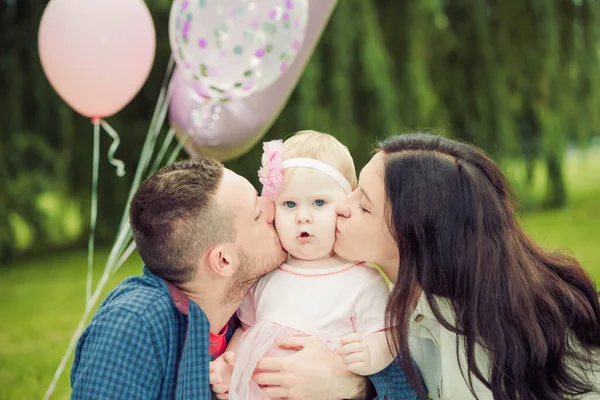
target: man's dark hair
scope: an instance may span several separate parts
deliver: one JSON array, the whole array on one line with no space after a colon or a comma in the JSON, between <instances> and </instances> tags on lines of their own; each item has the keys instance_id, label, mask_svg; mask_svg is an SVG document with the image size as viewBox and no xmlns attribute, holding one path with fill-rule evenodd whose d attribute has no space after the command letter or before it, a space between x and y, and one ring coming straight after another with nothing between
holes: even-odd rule
<instances>
[{"instance_id":1,"label":"man's dark hair","mask_svg":"<svg viewBox=\"0 0 600 400\"><path fill-rule=\"evenodd\" d=\"M139 187L130 204L130 223L137 248L147 268L153 273L169 282L183 283L192 279L203 253L211 246L231 240L233 231L231 214L213 201L223 176L224 166L218 161L207 157L174 163L159 170Z\"/></svg>"}]
</instances>

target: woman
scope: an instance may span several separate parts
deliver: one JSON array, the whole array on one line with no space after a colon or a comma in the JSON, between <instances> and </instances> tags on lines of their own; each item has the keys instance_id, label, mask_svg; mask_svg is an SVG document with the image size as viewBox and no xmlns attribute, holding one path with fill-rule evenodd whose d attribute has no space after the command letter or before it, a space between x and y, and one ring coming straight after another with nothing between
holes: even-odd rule
<instances>
[{"instance_id":1,"label":"woman","mask_svg":"<svg viewBox=\"0 0 600 400\"><path fill-rule=\"evenodd\" d=\"M421 388L421 395L425 395L416 369L410 360L414 358L432 398L465 400L470 398L523 400L536 399L600 398L600 306L595 286L578 262L570 257L545 251L531 240L517 224L510 189L497 165L476 148L444 138L421 134L395 136L381 143L379 151L362 171L358 188L338 208L338 230L335 252L348 259L370 260L378 264L395 285L386 310L386 317L391 330L390 345L401 354L400 363L414 387Z\"/></svg>"}]
</instances>

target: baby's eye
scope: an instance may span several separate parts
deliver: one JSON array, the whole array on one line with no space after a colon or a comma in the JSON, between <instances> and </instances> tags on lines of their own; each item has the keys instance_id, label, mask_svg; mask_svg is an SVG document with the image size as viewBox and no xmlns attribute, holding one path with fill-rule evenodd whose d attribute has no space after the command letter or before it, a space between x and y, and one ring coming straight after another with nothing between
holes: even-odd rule
<instances>
[{"instance_id":1,"label":"baby's eye","mask_svg":"<svg viewBox=\"0 0 600 400\"><path fill-rule=\"evenodd\" d=\"M318 199L320 200L317 200L313 203L318 207L320 207L324 205L326 201Z\"/></svg>"},{"instance_id":2,"label":"baby's eye","mask_svg":"<svg viewBox=\"0 0 600 400\"><path fill-rule=\"evenodd\" d=\"M286 201L285 203L284 201L284 206L288 208L294 208L296 205L297 204L293 201Z\"/></svg>"}]
</instances>

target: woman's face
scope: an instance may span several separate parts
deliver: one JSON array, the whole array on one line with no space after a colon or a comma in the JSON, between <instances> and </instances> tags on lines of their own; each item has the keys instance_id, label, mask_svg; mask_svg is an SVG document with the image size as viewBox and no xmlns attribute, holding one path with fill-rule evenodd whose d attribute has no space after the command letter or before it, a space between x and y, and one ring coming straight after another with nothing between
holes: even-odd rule
<instances>
[{"instance_id":1,"label":"woman's face","mask_svg":"<svg viewBox=\"0 0 600 400\"><path fill-rule=\"evenodd\" d=\"M387 222L386 207L386 196L384 186L384 154L379 151L361 171L357 189L340 202L336 209L338 214L336 240L333 250L340 256L350 260L370 261L376 263L385 273L391 281L395 282L397 276L399 263L399 253L397 245L390 232Z\"/></svg>"}]
</instances>

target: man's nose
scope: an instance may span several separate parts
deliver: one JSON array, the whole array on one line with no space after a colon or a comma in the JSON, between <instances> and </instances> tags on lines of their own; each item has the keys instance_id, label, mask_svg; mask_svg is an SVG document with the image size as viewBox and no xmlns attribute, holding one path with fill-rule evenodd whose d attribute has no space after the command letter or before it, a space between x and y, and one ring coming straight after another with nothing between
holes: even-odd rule
<instances>
[{"instance_id":1,"label":"man's nose","mask_svg":"<svg viewBox=\"0 0 600 400\"><path fill-rule=\"evenodd\" d=\"M335 212L340 216L345 218L349 218L351 215L350 207L344 202L340 202L335 208Z\"/></svg>"},{"instance_id":2,"label":"man's nose","mask_svg":"<svg viewBox=\"0 0 600 400\"><path fill-rule=\"evenodd\" d=\"M275 206L273 202L266 198L260 197L261 200L263 204L262 205L264 215L265 213L265 217L266 221L270 224L273 223L275 211Z\"/></svg>"}]
</instances>

